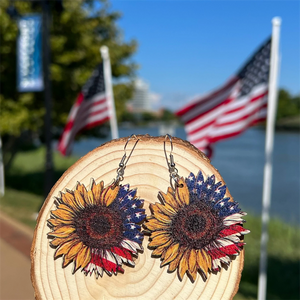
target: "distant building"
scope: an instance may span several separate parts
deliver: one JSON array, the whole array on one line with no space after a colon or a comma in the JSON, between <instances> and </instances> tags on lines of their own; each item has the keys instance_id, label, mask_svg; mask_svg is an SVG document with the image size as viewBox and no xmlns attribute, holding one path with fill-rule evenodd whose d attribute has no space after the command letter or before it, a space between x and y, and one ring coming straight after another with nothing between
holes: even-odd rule
<instances>
[{"instance_id":1,"label":"distant building","mask_svg":"<svg viewBox=\"0 0 300 300\"><path fill-rule=\"evenodd\" d=\"M133 98L129 103L129 109L133 112L138 112L151 111L151 101L149 91L149 84L148 84L141 79L137 79L134 83L135 89Z\"/></svg>"}]
</instances>

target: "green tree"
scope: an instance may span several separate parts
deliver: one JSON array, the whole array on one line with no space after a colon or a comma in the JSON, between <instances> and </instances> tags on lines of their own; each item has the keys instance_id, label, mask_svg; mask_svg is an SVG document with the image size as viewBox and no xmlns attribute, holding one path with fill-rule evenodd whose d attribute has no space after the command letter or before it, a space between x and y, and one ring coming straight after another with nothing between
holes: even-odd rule
<instances>
[{"instance_id":1,"label":"green tree","mask_svg":"<svg viewBox=\"0 0 300 300\"><path fill-rule=\"evenodd\" d=\"M136 50L137 46L136 40L124 41L121 30L116 23L120 17L120 13L111 10L109 4L106 0L91 1L87 0L63 1L64 10L59 14L53 5L51 13L52 17L51 26L51 72L53 103L52 117L54 128L63 128L71 107L77 95L97 64L101 61L99 49L103 44L110 48L110 55L114 80L114 89L117 117L120 119L125 110L125 103L132 95L133 90L132 79L137 66L132 60L132 56ZM9 17L6 11L10 3L13 3L20 15L40 11L42 11L38 1L32 7L32 1L18 1L0 0L0 7L0 53L1 57L0 76L1 89L0 94L1 115L0 122L0 128L5 148L10 155L21 137L33 135L41 137L43 133L43 118L45 113L43 93L19 93L16 89L16 41L18 33L17 23ZM123 78L128 80L119 80Z\"/></svg>"},{"instance_id":2,"label":"green tree","mask_svg":"<svg viewBox=\"0 0 300 300\"><path fill-rule=\"evenodd\" d=\"M162 111L162 113L160 119L161 121L170 122L174 121L178 121L178 117L174 114L175 113L165 108Z\"/></svg>"},{"instance_id":3,"label":"green tree","mask_svg":"<svg viewBox=\"0 0 300 300\"><path fill-rule=\"evenodd\" d=\"M299 96L293 97L288 91L284 89L280 89L279 92L278 99L277 120L279 120L300 115L300 98Z\"/></svg>"},{"instance_id":4,"label":"green tree","mask_svg":"<svg viewBox=\"0 0 300 300\"><path fill-rule=\"evenodd\" d=\"M298 114L300 114L300 95L296 95L298 96L293 97L293 101L296 103L298 110Z\"/></svg>"}]
</instances>

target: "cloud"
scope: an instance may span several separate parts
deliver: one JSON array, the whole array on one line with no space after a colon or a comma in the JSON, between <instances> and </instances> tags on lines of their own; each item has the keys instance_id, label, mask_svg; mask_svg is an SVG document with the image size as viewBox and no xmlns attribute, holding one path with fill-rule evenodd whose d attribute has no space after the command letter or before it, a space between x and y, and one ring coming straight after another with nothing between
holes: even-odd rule
<instances>
[{"instance_id":1,"label":"cloud","mask_svg":"<svg viewBox=\"0 0 300 300\"><path fill-rule=\"evenodd\" d=\"M151 104L155 105L159 104L162 98L162 95L161 95L157 93L151 93L150 92L149 97Z\"/></svg>"},{"instance_id":2,"label":"cloud","mask_svg":"<svg viewBox=\"0 0 300 300\"><path fill-rule=\"evenodd\" d=\"M153 109L157 109L161 107L161 103L162 95L157 93L150 92L148 96L151 104L151 106Z\"/></svg>"},{"instance_id":3,"label":"cloud","mask_svg":"<svg viewBox=\"0 0 300 300\"><path fill-rule=\"evenodd\" d=\"M161 106L171 110L174 111L180 108L188 103L191 98L191 96L183 92L179 91L175 92L169 93L162 95Z\"/></svg>"}]
</instances>

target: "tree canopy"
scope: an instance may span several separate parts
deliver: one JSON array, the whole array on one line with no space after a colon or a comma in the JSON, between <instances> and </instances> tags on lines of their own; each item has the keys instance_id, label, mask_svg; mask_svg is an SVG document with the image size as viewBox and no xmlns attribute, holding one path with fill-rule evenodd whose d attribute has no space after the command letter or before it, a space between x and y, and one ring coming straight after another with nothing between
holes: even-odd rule
<instances>
[{"instance_id":1,"label":"tree canopy","mask_svg":"<svg viewBox=\"0 0 300 300\"><path fill-rule=\"evenodd\" d=\"M114 78L114 90L117 115L119 119L125 109L125 103L132 96L133 88L131 80L137 67L131 58L137 47L137 42L133 40L126 42L123 38L121 29L117 26L117 21L121 17L120 13L111 10L109 4L106 0L93 1L83 0L63 1L63 12L56 11L55 1L49 1L52 5L50 30L51 38L51 72L53 104L52 117L55 128L62 128L66 122L69 111L83 85L91 75L92 71L101 60L99 49L102 45L109 46L112 69L112 74ZM1 115L0 122L1 137L19 137L23 131L36 132L39 136L43 135L43 117L45 113L43 92L29 93L19 93L16 88L16 43L18 32L16 20L12 20L6 12L10 4L14 5L20 15L41 11L40 2L24 1L17 1L1 0L0 5L0 41L1 45L0 52L1 57L0 78L1 89L0 94ZM124 78L128 80L119 80Z\"/></svg>"},{"instance_id":2,"label":"tree canopy","mask_svg":"<svg viewBox=\"0 0 300 300\"><path fill-rule=\"evenodd\" d=\"M284 89L280 89L279 92L278 99L277 120L281 120L282 119L291 117L298 116L300 115L300 96L292 96L288 91Z\"/></svg>"}]
</instances>

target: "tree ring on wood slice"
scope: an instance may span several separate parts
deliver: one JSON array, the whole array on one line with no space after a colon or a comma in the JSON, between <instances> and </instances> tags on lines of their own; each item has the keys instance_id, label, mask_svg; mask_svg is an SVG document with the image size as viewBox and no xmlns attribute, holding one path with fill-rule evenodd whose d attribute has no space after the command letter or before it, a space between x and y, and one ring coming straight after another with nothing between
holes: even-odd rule
<instances>
[{"instance_id":1,"label":"tree ring on wood slice","mask_svg":"<svg viewBox=\"0 0 300 300\"><path fill-rule=\"evenodd\" d=\"M130 299L232 299L238 289L244 262L244 249L234 258L226 268L222 267L219 272L208 272L206 281L200 276L196 277L194 282L186 275L180 281L177 272L168 272L168 265L161 267L161 260L152 256L153 249L149 249L149 236L145 236L143 243L143 252L135 260L135 267L124 266L124 273L117 276L109 276L105 274L97 279L95 275L85 276L82 272L78 271L72 274L73 266L69 265L63 268L61 259L53 259L55 251L49 244L47 219L51 218L51 211L56 210L55 197L58 197L60 191L74 190L78 181L88 187L92 177L96 182L110 183L115 176L118 165L124 153L124 146L128 138L122 138L106 143L90 152L79 160L64 173L51 190L39 214L33 240L31 251L31 278L37 299ZM139 141L126 167L124 178L124 183L129 184L131 189L137 189L137 195L144 200L144 207L147 216L151 216L150 204L154 204L160 202L157 198L159 191L166 193L171 183L163 146L166 137L152 137L148 135L138 135ZM220 174L210 163L209 159L200 151L186 141L173 137L173 155L179 175L186 178L192 173L197 174L201 169L204 179L214 175L216 181L225 184ZM227 188L225 196L232 198Z\"/></svg>"}]
</instances>

